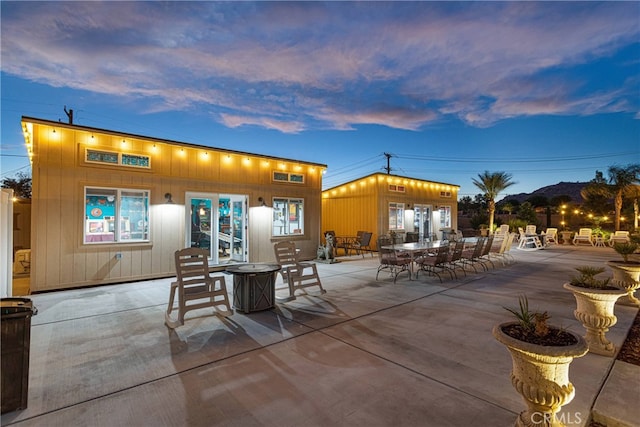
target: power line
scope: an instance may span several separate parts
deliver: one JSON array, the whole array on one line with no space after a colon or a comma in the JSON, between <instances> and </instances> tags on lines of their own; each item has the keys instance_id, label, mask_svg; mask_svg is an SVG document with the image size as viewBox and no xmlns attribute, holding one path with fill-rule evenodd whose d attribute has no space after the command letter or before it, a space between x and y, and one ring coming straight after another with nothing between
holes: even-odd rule
<instances>
[{"instance_id":1,"label":"power line","mask_svg":"<svg viewBox=\"0 0 640 427\"><path fill-rule=\"evenodd\" d=\"M501 163L505 162L512 163L553 162L560 162L595 159L610 157L637 155L637 152L632 151L630 152L598 154L579 156L569 156L541 158L533 158L529 157L523 158L481 158L467 159L456 157L446 157L420 156L404 154L395 155L395 157L404 159L445 162L468 163L484 163L488 162L495 163Z\"/></svg>"},{"instance_id":2,"label":"power line","mask_svg":"<svg viewBox=\"0 0 640 427\"><path fill-rule=\"evenodd\" d=\"M22 170L30 167L30 165L26 165L19 168L8 171L3 172L2 175L3 178L8 176L12 174L15 174L21 171Z\"/></svg>"}]
</instances>

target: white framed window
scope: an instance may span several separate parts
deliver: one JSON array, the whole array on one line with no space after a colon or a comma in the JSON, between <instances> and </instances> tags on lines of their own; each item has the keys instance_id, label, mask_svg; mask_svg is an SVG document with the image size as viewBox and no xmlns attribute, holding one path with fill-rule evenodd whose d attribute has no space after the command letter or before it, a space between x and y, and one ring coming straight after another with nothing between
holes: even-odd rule
<instances>
[{"instance_id":1,"label":"white framed window","mask_svg":"<svg viewBox=\"0 0 640 427\"><path fill-rule=\"evenodd\" d=\"M93 149L88 147L85 151L85 162L90 163L104 164L129 167L150 169L151 165L151 160L150 156L124 153Z\"/></svg>"},{"instance_id":2,"label":"white framed window","mask_svg":"<svg viewBox=\"0 0 640 427\"><path fill-rule=\"evenodd\" d=\"M304 199L298 198L273 198L273 219L272 232L273 236L279 236L300 235L304 234Z\"/></svg>"},{"instance_id":3,"label":"white framed window","mask_svg":"<svg viewBox=\"0 0 640 427\"><path fill-rule=\"evenodd\" d=\"M440 228L450 228L452 223L451 220L451 206L441 206L439 207L440 217Z\"/></svg>"},{"instance_id":4,"label":"white framed window","mask_svg":"<svg viewBox=\"0 0 640 427\"><path fill-rule=\"evenodd\" d=\"M293 173L277 171L273 171L272 178L273 182L286 182L291 183L304 184L305 180L305 175L302 173Z\"/></svg>"},{"instance_id":5,"label":"white framed window","mask_svg":"<svg viewBox=\"0 0 640 427\"><path fill-rule=\"evenodd\" d=\"M145 190L93 187L84 187L84 235L83 242L87 244L140 242L149 241L149 191Z\"/></svg>"},{"instance_id":6,"label":"white framed window","mask_svg":"<svg viewBox=\"0 0 640 427\"><path fill-rule=\"evenodd\" d=\"M405 204L401 203L389 202L389 230L404 230L405 228L404 220Z\"/></svg>"},{"instance_id":7,"label":"white framed window","mask_svg":"<svg viewBox=\"0 0 640 427\"><path fill-rule=\"evenodd\" d=\"M406 192L406 187L403 185L389 184L388 187L389 191L396 192L402 192L402 193Z\"/></svg>"}]
</instances>

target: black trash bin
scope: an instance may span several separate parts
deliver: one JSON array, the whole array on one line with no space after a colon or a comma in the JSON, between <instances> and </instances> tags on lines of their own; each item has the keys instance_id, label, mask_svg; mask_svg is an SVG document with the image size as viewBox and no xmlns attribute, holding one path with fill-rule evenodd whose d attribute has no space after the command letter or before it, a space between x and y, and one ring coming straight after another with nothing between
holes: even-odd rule
<instances>
[{"instance_id":1,"label":"black trash bin","mask_svg":"<svg viewBox=\"0 0 640 427\"><path fill-rule=\"evenodd\" d=\"M0 353L1 413L4 413L27 408L28 399L29 363L31 318L37 311L29 298L1 298L0 326L1 332Z\"/></svg>"}]
</instances>

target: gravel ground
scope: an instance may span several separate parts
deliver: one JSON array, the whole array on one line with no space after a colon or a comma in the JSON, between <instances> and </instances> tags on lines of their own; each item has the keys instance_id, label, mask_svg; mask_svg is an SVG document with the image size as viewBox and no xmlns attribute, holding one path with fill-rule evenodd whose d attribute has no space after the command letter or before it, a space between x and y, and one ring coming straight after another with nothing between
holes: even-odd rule
<instances>
[{"instance_id":1,"label":"gravel ground","mask_svg":"<svg viewBox=\"0 0 640 427\"><path fill-rule=\"evenodd\" d=\"M639 311L629 331L628 335L619 352L617 359L635 365L640 366L640 311Z\"/></svg>"}]
</instances>

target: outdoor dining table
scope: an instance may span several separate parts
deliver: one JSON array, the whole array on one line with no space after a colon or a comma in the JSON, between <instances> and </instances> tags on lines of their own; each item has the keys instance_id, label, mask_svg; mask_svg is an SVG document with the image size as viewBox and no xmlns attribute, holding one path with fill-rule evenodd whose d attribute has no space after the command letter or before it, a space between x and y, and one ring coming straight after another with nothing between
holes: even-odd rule
<instances>
[{"instance_id":1,"label":"outdoor dining table","mask_svg":"<svg viewBox=\"0 0 640 427\"><path fill-rule=\"evenodd\" d=\"M421 254L438 248L443 245L449 245L449 241L438 240L436 241L414 242L382 246L383 249L392 250L398 253L405 253L409 254L411 258L410 271L411 277L413 277L414 269L414 265L416 258L416 254L421 255ZM462 239L465 241L465 248L467 245L472 246L478 242L476 237Z\"/></svg>"},{"instance_id":2,"label":"outdoor dining table","mask_svg":"<svg viewBox=\"0 0 640 427\"><path fill-rule=\"evenodd\" d=\"M337 248L343 248L344 252L345 252L345 256L348 256L350 247L358 240L358 236L335 236L335 241L334 245L336 249L336 256L337 254Z\"/></svg>"}]
</instances>

